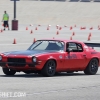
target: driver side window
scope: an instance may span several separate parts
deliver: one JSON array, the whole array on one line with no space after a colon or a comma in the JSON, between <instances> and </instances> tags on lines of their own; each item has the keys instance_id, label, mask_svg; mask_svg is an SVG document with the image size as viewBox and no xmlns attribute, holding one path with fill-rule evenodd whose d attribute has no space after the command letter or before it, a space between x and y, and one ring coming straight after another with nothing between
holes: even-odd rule
<instances>
[{"instance_id":1,"label":"driver side window","mask_svg":"<svg viewBox=\"0 0 100 100\"><path fill-rule=\"evenodd\" d=\"M83 49L81 44L72 42L68 42L66 45L66 50L69 49L73 51L71 52L83 52Z\"/></svg>"}]
</instances>

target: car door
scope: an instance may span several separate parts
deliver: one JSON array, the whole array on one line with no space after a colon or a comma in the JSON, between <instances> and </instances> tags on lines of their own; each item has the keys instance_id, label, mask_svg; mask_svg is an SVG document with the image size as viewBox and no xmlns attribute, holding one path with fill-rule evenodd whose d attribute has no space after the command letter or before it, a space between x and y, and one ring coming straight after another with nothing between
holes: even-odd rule
<instances>
[{"instance_id":1,"label":"car door","mask_svg":"<svg viewBox=\"0 0 100 100\"><path fill-rule=\"evenodd\" d=\"M81 44L79 43L71 42L67 42L66 47L65 60L64 66L65 68L70 70L71 69L83 69L81 68L85 67L86 55L83 49ZM69 53L68 51L69 49Z\"/></svg>"}]
</instances>

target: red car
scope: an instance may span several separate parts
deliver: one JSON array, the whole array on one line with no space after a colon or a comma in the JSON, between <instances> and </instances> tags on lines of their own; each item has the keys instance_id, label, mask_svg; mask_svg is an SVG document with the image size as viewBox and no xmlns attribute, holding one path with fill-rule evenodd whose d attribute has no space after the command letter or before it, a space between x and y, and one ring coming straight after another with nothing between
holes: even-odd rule
<instances>
[{"instance_id":1,"label":"red car","mask_svg":"<svg viewBox=\"0 0 100 100\"><path fill-rule=\"evenodd\" d=\"M4 74L9 75L13 75L17 72L23 71L24 72L28 74L31 73L39 73L45 76L53 76L58 72L68 72L68 73L80 71L84 71L85 74L93 75L97 73L99 65L100 65L100 53L95 50L91 47L88 46L98 47L99 46L100 48L100 45L96 43L85 43L77 41L71 40L65 40L47 39L41 39L43 40L38 40L31 45L27 50L23 51L14 51L2 53L0 55L0 66L1 66L4 73Z\"/></svg>"}]
</instances>

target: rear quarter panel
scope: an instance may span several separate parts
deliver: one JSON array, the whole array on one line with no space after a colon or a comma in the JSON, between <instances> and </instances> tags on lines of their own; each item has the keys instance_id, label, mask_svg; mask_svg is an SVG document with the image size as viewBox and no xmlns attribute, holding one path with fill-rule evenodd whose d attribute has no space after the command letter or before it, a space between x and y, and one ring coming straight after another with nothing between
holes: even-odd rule
<instances>
[{"instance_id":1,"label":"rear quarter panel","mask_svg":"<svg viewBox=\"0 0 100 100\"><path fill-rule=\"evenodd\" d=\"M87 58L86 63L86 67L88 65L91 59L96 58L97 58L99 62L99 67L100 65L100 52L98 52L95 50L89 47L85 49L84 50L85 54L86 52L86 60Z\"/></svg>"}]
</instances>

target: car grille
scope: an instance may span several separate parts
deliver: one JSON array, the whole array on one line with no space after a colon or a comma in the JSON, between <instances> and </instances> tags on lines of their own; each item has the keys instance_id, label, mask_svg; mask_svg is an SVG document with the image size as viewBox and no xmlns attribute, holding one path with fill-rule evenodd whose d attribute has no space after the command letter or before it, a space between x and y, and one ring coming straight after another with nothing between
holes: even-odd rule
<instances>
[{"instance_id":1,"label":"car grille","mask_svg":"<svg viewBox=\"0 0 100 100\"><path fill-rule=\"evenodd\" d=\"M8 66L10 66L21 67L19 66L24 67L26 64L26 60L23 58L10 58L6 59L8 60Z\"/></svg>"}]
</instances>

